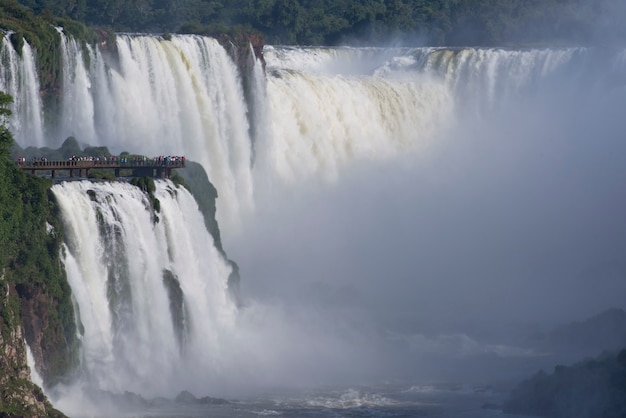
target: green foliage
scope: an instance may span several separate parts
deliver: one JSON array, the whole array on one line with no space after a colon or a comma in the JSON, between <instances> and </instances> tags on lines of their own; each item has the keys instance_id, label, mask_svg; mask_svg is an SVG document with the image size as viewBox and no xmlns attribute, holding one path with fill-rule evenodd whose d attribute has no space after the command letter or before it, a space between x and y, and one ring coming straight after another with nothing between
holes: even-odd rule
<instances>
[{"instance_id":1,"label":"green foliage","mask_svg":"<svg viewBox=\"0 0 626 418\"><path fill-rule=\"evenodd\" d=\"M45 157L50 161L55 161L66 160L71 157L86 157L90 156L99 158L106 157L108 158L112 156L107 146L102 146L96 147L88 146L82 149L75 137L71 136L65 140L60 148L54 149L47 147L28 147L24 149L14 146L12 153L12 159L14 160L18 157L23 157L29 160L36 158Z\"/></svg>"},{"instance_id":2,"label":"green foliage","mask_svg":"<svg viewBox=\"0 0 626 418\"><path fill-rule=\"evenodd\" d=\"M172 170L172 175L171 173L170 180L177 186L181 186L188 190L191 190L189 185L186 182L183 176L180 175L177 170Z\"/></svg>"},{"instance_id":3,"label":"green foliage","mask_svg":"<svg viewBox=\"0 0 626 418\"><path fill-rule=\"evenodd\" d=\"M108 37L106 30L91 30L83 22L71 19L72 15L77 19L83 19L86 15L77 11L84 9L85 0L57 1L48 0L40 1L24 1L22 5L15 0L0 0L0 29L13 32L10 39L17 52L21 54L25 40L35 51L40 84L44 98L51 106L55 104L61 87L62 73L60 42L61 38L56 28L61 26L65 34L83 42L83 47L88 43L93 44ZM89 55L84 55L87 60Z\"/></svg>"},{"instance_id":4,"label":"green foliage","mask_svg":"<svg viewBox=\"0 0 626 418\"><path fill-rule=\"evenodd\" d=\"M4 303L0 304L0 329L2 332L1 336L4 341L8 341L10 337L10 331L16 328L19 324L19 305L18 301L14 298L8 297Z\"/></svg>"},{"instance_id":5,"label":"green foliage","mask_svg":"<svg viewBox=\"0 0 626 418\"><path fill-rule=\"evenodd\" d=\"M87 146L81 154L76 154L78 155L89 156L104 157L103 156L108 158L112 156L112 155L109 150L108 147L104 146Z\"/></svg>"},{"instance_id":6,"label":"green foliage","mask_svg":"<svg viewBox=\"0 0 626 418\"><path fill-rule=\"evenodd\" d=\"M0 92L0 159L6 159L9 154L9 150L14 142L13 137L11 133L5 125L7 117L11 115L12 111L6 107L13 102L13 98L9 95L4 92Z\"/></svg>"},{"instance_id":7,"label":"green foliage","mask_svg":"<svg viewBox=\"0 0 626 418\"><path fill-rule=\"evenodd\" d=\"M82 156L82 151L75 137L69 136L63 143L60 150L60 154L62 155L63 159L67 159L74 156ZM50 160L54 160L52 158L48 157Z\"/></svg>"},{"instance_id":8,"label":"green foliage","mask_svg":"<svg viewBox=\"0 0 626 418\"><path fill-rule=\"evenodd\" d=\"M144 177L138 178L134 178L131 180L131 184L135 186L140 188L143 192L148 194L152 194L156 191L156 187L154 181L151 177L145 176Z\"/></svg>"},{"instance_id":9,"label":"green foliage","mask_svg":"<svg viewBox=\"0 0 626 418\"><path fill-rule=\"evenodd\" d=\"M40 342L45 356L46 363L51 374L57 376L65 374L76 364L77 342L70 288L66 280L63 266L59 258L63 238L57 206L50 191L51 182L46 179L30 175L16 167L10 159L7 147L3 146L0 152L0 249L0 272L4 272L7 285L17 291L17 300L13 294L0 307L0 313L5 324L14 329L14 319L19 317L26 331L27 339L34 323L44 319L31 317L32 321L25 321L27 315L40 315L30 310L30 302L45 304L46 325ZM3 144L12 142L12 135L3 124L0 129Z\"/></svg>"},{"instance_id":10,"label":"green foliage","mask_svg":"<svg viewBox=\"0 0 626 418\"><path fill-rule=\"evenodd\" d=\"M626 30L623 22L626 18L626 7L615 5L615 0L501 0L235 0L227 2L208 0L132 0L128 1L114 0L21 0L24 5L66 28L66 32L91 42L90 32L73 21L80 21L89 25L111 27L118 31L172 32L195 33L208 35L237 32L245 28L264 33L270 43L325 44L356 41L372 43L388 41L392 39L415 43L419 40L432 44L463 45L501 44L507 42L544 42L565 41L578 43L593 40L595 33L602 23L603 37L612 34L626 40ZM11 4L18 19L29 18L33 13L27 9L18 9L14 3L5 2ZM74 19L70 21L51 19L53 15ZM14 42L20 43L20 34L16 34Z\"/></svg>"},{"instance_id":11,"label":"green foliage","mask_svg":"<svg viewBox=\"0 0 626 418\"><path fill-rule=\"evenodd\" d=\"M13 102L13 97L8 94L4 92L0 92L0 123L4 124L6 122L4 119L12 114L11 110L7 108L8 105Z\"/></svg>"},{"instance_id":12,"label":"green foliage","mask_svg":"<svg viewBox=\"0 0 626 418\"><path fill-rule=\"evenodd\" d=\"M49 418L61 418L66 416L60 412L53 408L46 398L41 389L28 380L13 376L5 378L4 384L0 389L0 417L7 418L16 418L40 416L42 412L36 406L29 403L29 398L34 397L38 402L42 402L45 407L45 416ZM0 370L0 374L5 371L7 370Z\"/></svg>"},{"instance_id":13,"label":"green foliage","mask_svg":"<svg viewBox=\"0 0 626 418\"><path fill-rule=\"evenodd\" d=\"M50 22L36 16L28 9L20 5L16 1L4 0L0 3L0 27L16 32L11 39L15 47L19 47L18 52L21 52L21 47L25 39L29 44L38 51L37 62L40 73L40 82L43 89L52 88L60 78L60 65L58 51L57 51L60 39L58 33Z\"/></svg>"},{"instance_id":14,"label":"green foliage","mask_svg":"<svg viewBox=\"0 0 626 418\"><path fill-rule=\"evenodd\" d=\"M115 174L114 170L108 169L91 169L88 174L88 178L93 179L103 180L107 180L111 181L115 180Z\"/></svg>"},{"instance_id":15,"label":"green foliage","mask_svg":"<svg viewBox=\"0 0 626 418\"><path fill-rule=\"evenodd\" d=\"M214 36L218 34L263 33L269 42L276 44L335 44L343 42L359 42L372 43L394 41L399 42L456 45L481 45L513 43L561 42L580 43L613 37L626 39L626 7L616 5L614 0L488 0L236 0L226 2L207 0L129 0L20 0L24 7L13 0L0 0L0 27L14 31L10 39L19 51L25 39L37 49L44 91L51 93L59 86L58 34L53 26L62 26L66 34L89 43L99 40L115 41L111 30L93 30L85 26L113 28L117 31L163 32L165 40L171 37L170 32L193 33Z\"/></svg>"},{"instance_id":16,"label":"green foliage","mask_svg":"<svg viewBox=\"0 0 626 418\"><path fill-rule=\"evenodd\" d=\"M155 223L159 222L159 218L156 214L160 212L160 202L158 198L154 195L156 188L154 181L151 177L145 176L140 178L133 178L130 183L137 187L138 187L148 196L153 217L154 224Z\"/></svg>"},{"instance_id":17,"label":"green foliage","mask_svg":"<svg viewBox=\"0 0 626 418\"><path fill-rule=\"evenodd\" d=\"M0 125L0 158L6 158L9 154L10 149L13 144L13 137L10 131L4 125Z\"/></svg>"}]
</instances>

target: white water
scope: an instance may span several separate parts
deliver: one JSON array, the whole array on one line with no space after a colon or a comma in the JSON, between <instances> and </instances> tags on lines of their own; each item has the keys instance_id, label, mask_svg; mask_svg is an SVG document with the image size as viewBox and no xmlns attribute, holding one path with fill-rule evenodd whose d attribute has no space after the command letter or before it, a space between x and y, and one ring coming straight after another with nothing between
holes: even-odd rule
<instances>
[{"instance_id":1,"label":"white water","mask_svg":"<svg viewBox=\"0 0 626 418\"><path fill-rule=\"evenodd\" d=\"M333 180L337 178L340 169L352 161L386 159L403 152L411 152L427 143L452 115L452 102L449 94L440 83L431 82L417 73L413 81L397 80L392 78L325 76L299 72L281 71L268 78L267 97L270 114L271 138L268 145L271 161L266 162L281 180L296 183L310 177L323 177Z\"/></svg>"},{"instance_id":2,"label":"white water","mask_svg":"<svg viewBox=\"0 0 626 418\"><path fill-rule=\"evenodd\" d=\"M3 59L10 64L0 82L16 99L16 117L12 122L17 141L23 148L30 145L58 147L67 136L75 136L80 143L97 146L106 145L114 152L126 151L154 155L182 154L202 164L219 191L218 220L227 233L238 229L241 217L254 209L256 189L269 182L292 184L315 177L336 180L341 169L354 161L385 160L397 155L427 150L437 138L445 137L461 112L482 112L498 106L502 99L536 86L564 67L575 65L573 57L585 53L575 49L518 51L495 49L465 49L456 51L430 48L407 49L357 48L266 48L268 74L265 81L258 62L252 77L252 104L245 104L241 83L241 76L223 48L213 39L194 36L174 36L171 42L154 36L117 35L117 61L112 54L90 46L84 48L62 34L63 85L59 118L50 126L43 126L44 107L38 96L38 84L32 52L26 44L22 60L18 58L7 38L2 43Z\"/></svg>"},{"instance_id":3,"label":"white water","mask_svg":"<svg viewBox=\"0 0 626 418\"><path fill-rule=\"evenodd\" d=\"M13 103L10 107L14 115L10 120L9 126L19 144L26 144L40 147L47 145L44 135L42 102L40 97L38 76L35 61L34 52L25 39L21 58L12 46L9 39L10 34L6 34L0 44L0 90L11 95L13 99Z\"/></svg>"},{"instance_id":4,"label":"white water","mask_svg":"<svg viewBox=\"0 0 626 418\"><path fill-rule=\"evenodd\" d=\"M400 361L383 351L388 335L421 353L444 340L450 353L459 353L466 343L442 336L398 335L396 330L369 333L370 316L350 322L355 311L372 302L382 317L405 309L414 323L426 318L436 324L454 315L480 320L503 313L520 317L565 311L586 313L620 297L622 284L568 281L586 269L618 258L619 238L602 239L619 224L621 164L617 132L624 126L619 115L625 101L626 54L574 48L521 50L488 49L266 48L267 74L254 67L253 103L246 105L236 68L216 41L194 36L175 36L171 42L149 36L118 35L119 63L91 48L88 69L79 46L64 39L65 76L62 117L58 127L48 127L45 145L57 146L70 134L81 142L146 154L184 154L203 165L219 192L218 216L228 254L242 265L244 291L265 298L236 313L224 288L229 269L215 250L191 198L182 190L174 199L160 182L161 222L152 225L144 196L129 185L76 183L54 186L66 219L67 252L64 260L85 332L82 337L85 382L103 390L173 395L188 386L199 387L201 396L226 385L271 384L344 379L351 370L381 369ZM179 276L189 314L188 338L181 341L174 328L160 274L166 268ZM473 353L517 353L518 347L472 340ZM291 309L316 297L324 300L319 313ZM105 235L95 219L98 209L106 221ZM415 372L428 373L427 367L412 359ZM312 287L285 292L308 279ZM20 145L39 144L19 133ZM86 189L96 190L98 202L90 201ZM242 219L246 219L237 238L231 236ZM309 189L311 183L322 183L322 191ZM32 104L36 114L42 114L41 104ZM5 39L3 57L12 49ZM276 299L280 308L263 304ZM467 335L454 329L447 335ZM363 169L362 177L351 169Z\"/></svg>"},{"instance_id":5,"label":"white water","mask_svg":"<svg viewBox=\"0 0 626 418\"><path fill-rule=\"evenodd\" d=\"M184 376L198 369L205 373L216 373L212 364L220 358L220 333L233 327L235 308L228 295L226 282L231 269L215 247L194 200L186 190L176 188L169 182L157 182L156 197L161 201L160 222L153 224L146 197L137 187L124 183L93 183L85 181L58 184L52 188L62 211L67 244L63 259L84 330L81 336L83 380L92 387L117 393L132 390L151 395L167 394L179 387ZM170 298L163 282L163 270L170 270L179 281L184 300L184 323L181 340L175 331L170 306ZM88 191L95 194L95 200L91 201Z\"/></svg>"},{"instance_id":6,"label":"white water","mask_svg":"<svg viewBox=\"0 0 626 418\"><path fill-rule=\"evenodd\" d=\"M44 383L43 379L37 370L33 354L31 348L25 340L26 351L27 357L27 363L30 370L30 377L32 382L36 385L43 389L44 387Z\"/></svg>"}]
</instances>

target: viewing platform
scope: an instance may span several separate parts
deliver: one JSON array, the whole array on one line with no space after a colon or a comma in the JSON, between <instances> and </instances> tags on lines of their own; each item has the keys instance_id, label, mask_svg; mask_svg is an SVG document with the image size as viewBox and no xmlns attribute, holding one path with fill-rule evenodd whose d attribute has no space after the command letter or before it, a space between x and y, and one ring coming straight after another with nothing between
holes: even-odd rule
<instances>
[{"instance_id":1,"label":"viewing platform","mask_svg":"<svg viewBox=\"0 0 626 418\"><path fill-rule=\"evenodd\" d=\"M36 175L40 172L50 172L53 179L66 173L64 177L75 178L88 178L90 170L96 169L101 170L109 170L113 171L116 178L121 177L142 177L146 176L156 178L169 179L171 176L172 169L185 168L185 157L156 157L152 159L113 157L109 159L81 158L72 158L67 160L55 161L49 161L45 158L28 161L22 158L18 159L17 166L22 169Z\"/></svg>"}]
</instances>

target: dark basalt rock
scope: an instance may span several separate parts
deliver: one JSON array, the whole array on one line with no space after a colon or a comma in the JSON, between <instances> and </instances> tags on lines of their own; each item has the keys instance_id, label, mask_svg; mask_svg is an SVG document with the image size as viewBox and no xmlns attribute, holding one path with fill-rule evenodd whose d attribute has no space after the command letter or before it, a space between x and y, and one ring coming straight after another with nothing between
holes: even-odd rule
<instances>
[{"instance_id":1,"label":"dark basalt rock","mask_svg":"<svg viewBox=\"0 0 626 418\"><path fill-rule=\"evenodd\" d=\"M266 66L266 62L263 54L263 50L265 45L265 39L261 34L245 33L240 33L233 35L222 33L214 36L226 50L230 52L233 58L243 74L247 74L250 68L252 61L250 60L249 47L251 46L254 53L254 58L259 60L262 64L264 70Z\"/></svg>"}]
</instances>

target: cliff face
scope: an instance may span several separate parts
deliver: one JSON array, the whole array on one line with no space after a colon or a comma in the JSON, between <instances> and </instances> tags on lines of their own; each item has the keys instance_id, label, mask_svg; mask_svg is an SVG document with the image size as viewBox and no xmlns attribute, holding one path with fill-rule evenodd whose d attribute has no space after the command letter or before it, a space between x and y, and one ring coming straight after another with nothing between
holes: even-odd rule
<instances>
[{"instance_id":1,"label":"cliff face","mask_svg":"<svg viewBox=\"0 0 626 418\"><path fill-rule=\"evenodd\" d=\"M65 334L66 330L59 321L60 307L58 301L46 294L44 289L36 285L20 284L15 287L20 300L20 309L25 338L31 348L33 356L38 367L39 374L44 376L46 384L53 384L63 379L65 375L71 372L74 361L72 348L77 348L68 344L68 338ZM73 336L69 336L69 341L73 341ZM76 328L72 327L72 331Z\"/></svg>"},{"instance_id":2,"label":"cliff face","mask_svg":"<svg viewBox=\"0 0 626 418\"><path fill-rule=\"evenodd\" d=\"M226 50L230 53L240 70L242 75L248 75L254 62L252 58L258 59L262 64L264 70L266 64L263 53L265 42L264 38L261 34L243 33L239 33L234 35L224 34L213 35ZM251 45L255 57L251 57L250 50Z\"/></svg>"},{"instance_id":3,"label":"cliff face","mask_svg":"<svg viewBox=\"0 0 626 418\"><path fill-rule=\"evenodd\" d=\"M32 383L30 379L30 371L27 365L26 348L24 341L23 329L17 315L18 296L15 288L8 283L4 271L0 277L0 311L1 315L0 326L0 416L7 417L45 416L52 417L63 417L61 413L53 409L40 388Z\"/></svg>"},{"instance_id":4,"label":"cliff face","mask_svg":"<svg viewBox=\"0 0 626 418\"><path fill-rule=\"evenodd\" d=\"M77 342L71 294L59 256L62 239L62 232L55 215L55 205L49 194L51 184L48 180L29 175L17 168L7 155L0 154L0 220L0 278L0 416L62 416L51 407L40 389L30 382L30 372L27 364L25 339L33 350L40 373L48 383L70 372L74 363Z\"/></svg>"}]
</instances>

